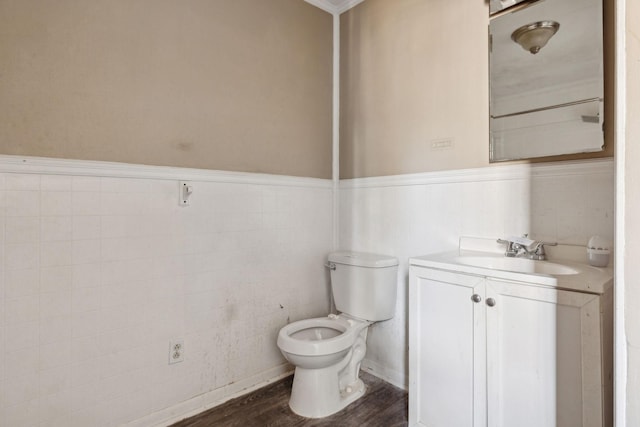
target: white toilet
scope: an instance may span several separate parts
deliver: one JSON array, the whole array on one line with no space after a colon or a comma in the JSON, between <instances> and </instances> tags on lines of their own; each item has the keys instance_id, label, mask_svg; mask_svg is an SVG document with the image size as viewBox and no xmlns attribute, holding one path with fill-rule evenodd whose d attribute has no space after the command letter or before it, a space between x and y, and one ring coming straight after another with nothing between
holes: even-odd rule
<instances>
[{"instance_id":1,"label":"white toilet","mask_svg":"<svg viewBox=\"0 0 640 427\"><path fill-rule=\"evenodd\" d=\"M327 317L307 319L291 323L281 329L276 343L286 359L296 367L289 404L294 413L309 418L320 418L336 413L363 395L366 389L359 377L360 364L366 354L366 341L368 328L372 323L389 319L394 316L396 297L398 259L390 256L352 252L334 252L328 258L331 277L331 284L335 305L340 315L331 314Z\"/></svg>"}]
</instances>

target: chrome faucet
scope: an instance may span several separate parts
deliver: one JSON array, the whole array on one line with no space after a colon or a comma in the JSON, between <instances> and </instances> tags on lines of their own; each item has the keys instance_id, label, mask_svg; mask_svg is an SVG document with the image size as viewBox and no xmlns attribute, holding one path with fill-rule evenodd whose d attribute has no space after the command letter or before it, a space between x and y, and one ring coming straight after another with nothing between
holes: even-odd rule
<instances>
[{"instance_id":1,"label":"chrome faucet","mask_svg":"<svg viewBox=\"0 0 640 427\"><path fill-rule=\"evenodd\" d=\"M548 242L543 242L539 241L532 245L532 249L527 252L527 258L535 260L545 260L546 258L545 246L557 246L557 242L550 243Z\"/></svg>"},{"instance_id":2,"label":"chrome faucet","mask_svg":"<svg viewBox=\"0 0 640 427\"><path fill-rule=\"evenodd\" d=\"M507 257L516 257L520 255L524 250L525 252L524 246L520 244L510 240L497 239L497 242L502 244L506 244L507 245L505 253L506 258Z\"/></svg>"},{"instance_id":3,"label":"chrome faucet","mask_svg":"<svg viewBox=\"0 0 640 427\"><path fill-rule=\"evenodd\" d=\"M545 246L556 246L558 243L553 243L538 241L530 241L524 234L524 238L517 238L499 239L496 241L507 245L505 253L505 256L510 257L526 258L533 260L545 260L546 258ZM532 243L527 244L525 243L529 241Z\"/></svg>"}]
</instances>

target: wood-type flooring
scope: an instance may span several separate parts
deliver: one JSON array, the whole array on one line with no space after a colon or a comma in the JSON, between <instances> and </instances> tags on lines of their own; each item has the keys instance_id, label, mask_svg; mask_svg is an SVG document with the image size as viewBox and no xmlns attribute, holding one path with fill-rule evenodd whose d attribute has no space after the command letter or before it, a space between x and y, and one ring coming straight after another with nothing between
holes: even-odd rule
<instances>
[{"instance_id":1,"label":"wood-type flooring","mask_svg":"<svg viewBox=\"0 0 640 427\"><path fill-rule=\"evenodd\" d=\"M296 415L290 409L288 404L293 376L288 377L243 396L231 400L223 404L195 416L176 423L171 427L272 427L322 427L399 427L408 425L408 397L406 392L372 375L361 371L360 377L368 387L365 395L338 413L321 419L309 419Z\"/></svg>"}]
</instances>

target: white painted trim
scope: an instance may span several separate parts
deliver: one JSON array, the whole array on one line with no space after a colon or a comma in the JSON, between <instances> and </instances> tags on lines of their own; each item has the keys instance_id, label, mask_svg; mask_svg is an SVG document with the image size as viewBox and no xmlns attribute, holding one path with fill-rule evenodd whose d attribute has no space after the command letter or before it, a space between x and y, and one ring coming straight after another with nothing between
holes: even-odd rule
<instances>
[{"instance_id":1,"label":"white painted trim","mask_svg":"<svg viewBox=\"0 0 640 427\"><path fill-rule=\"evenodd\" d=\"M613 173L614 161L610 158L604 159L566 162L531 164L497 165L480 168L431 172L412 174L340 180L340 189L376 187L385 187L452 183L523 179L534 177L544 177L595 174L608 174Z\"/></svg>"},{"instance_id":2,"label":"white painted trim","mask_svg":"<svg viewBox=\"0 0 640 427\"><path fill-rule=\"evenodd\" d=\"M342 6L338 8L338 12L336 13L340 14L356 6L364 1L365 0L347 0Z\"/></svg>"},{"instance_id":3,"label":"white painted trim","mask_svg":"<svg viewBox=\"0 0 640 427\"><path fill-rule=\"evenodd\" d=\"M300 187L323 188L332 189L332 181L328 179L242 172L225 171L171 167L95 161L18 156L0 155L0 173L46 174L126 178L172 180L183 180L249 184Z\"/></svg>"},{"instance_id":4,"label":"white painted trim","mask_svg":"<svg viewBox=\"0 0 640 427\"><path fill-rule=\"evenodd\" d=\"M311 4L329 13L333 14L337 14L338 9L335 5L330 2L326 0L305 0L306 2Z\"/></svg>"},{"instance_id":5,"label":"white painted trim","mask_svg":"<svg viewBox=\"0 0 640 427\"><path fill-rule=\"evenodd\" d=\"M339 161L339 134L340 112L340 16L334 13L333 18L333 89L332 100L333 104L332 145L332 185L333 191L332 232L332 250L337 250L339 243L339 185L340 181L339 176L340 172Z\"/></svg>"},{"instance_id":6,"label":"white painted trim","mask_svg":"<svg viewBox=\"0 0 640 427\"><path fill-rule=\"evenodd\" d=\"M363 2L365 0L349 0L343 1L341 5L336 5L331 2L327 0L304 0L307 2L334 15L338 15L350 9Z\"/></svg>"},{"instance_id":7,"label":"white painted trim","mask_svg":"<svg viewBox=\"0 0 640 427\"><path fill-rule=\"evenodd\" d=\"M626 187L625 182L626 150L626 85L626 0L615 0L615 67L616 71L615 82L615 170L615 224L614 275L615 279L614 294L614 425L618 427L626 427L627 385L627 372L628 354L625 321L625 215L626 203L625 199Z\"/></svg>"},{"instance_id":8,"label":"white painted trim","mask_svg":"<svg viewBox=\"0 0 640 427\"><path fill-rule=\"evenodd\" d=\"M276 367L264 372L245 379L211 391L179 403L173 406L145 416L124 425L128 427L146 427L150 426L161 427L169 426L177 422L195 415L222 404L232 399L239 397L266 386L294 373L290 365L285 364Z\"/></svg>"},{"instance_id":9,"label":"white painted trim","mask_svg":"<svg viewBox=\"0 0 640 427\"><path fill-rule=\"evenodd\" d=\"M361 369L381 379L386 382L404 390L408 390L408 379L406 375L397 371L391 369L378 363L365 358L362 362Z\"/></svg>"}]
</instances>

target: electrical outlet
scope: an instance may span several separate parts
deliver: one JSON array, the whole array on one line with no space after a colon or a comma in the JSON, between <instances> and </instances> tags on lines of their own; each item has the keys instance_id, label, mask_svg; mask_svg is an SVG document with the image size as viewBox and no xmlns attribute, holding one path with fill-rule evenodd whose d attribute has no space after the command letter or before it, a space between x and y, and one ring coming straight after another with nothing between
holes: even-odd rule
<instances>
[{"instance_id":1,"label":"electrical outlet","mask_svg":"<svg viewBox=\"0 0 640 427\"><path fill-rule=\"evenodd\" d=\"M176 340L170 342L169 355L169 364L173 364L185 361L184 360L184 340Z\"/></svg>"},{"instance_id":2,"label":"electrical outlet","mask_svg":"<svg viewBox=\"0 0 640 427\"><path fill-rule=\"evenodd\" d=\"M448 150L453 148L453 140L451 139L442 139L440 140L435 140L430 142L432 152L433 151Z\"/></svg>"}]
</instances>

